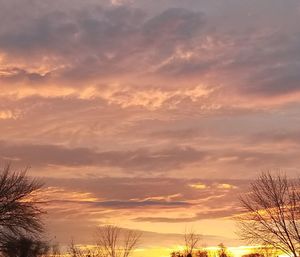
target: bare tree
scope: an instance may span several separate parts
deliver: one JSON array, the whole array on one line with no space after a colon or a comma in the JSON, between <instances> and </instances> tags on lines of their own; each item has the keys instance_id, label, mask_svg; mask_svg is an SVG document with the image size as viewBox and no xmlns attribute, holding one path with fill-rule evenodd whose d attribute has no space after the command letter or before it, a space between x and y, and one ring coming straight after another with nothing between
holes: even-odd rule
<instances>
[{"instance_id":1,"label":"bare tree","mask_svg":"<svg viewBox=\"0 0 300 257\"><path fill-rule=\"evenodd\" d=\"M97 247L100 255L104 257L129 257L133 252L136 248L139 242L141 237L141 233L133 230L123 229L117 226L113 225L105 225L107 226L102 226L98 228L96 235L97 241Z\"/></svg>"},{"instance_id":2,"label":"bare tree","mask_svg":"<svg viewBox=\"0 0 300 257\"><path fill-rule=\"evenodd\" d=\"M6 165L0 172L0 239L9 235L21 236L25 234L32 236L37 235L43 231L43 226L40 215L43 213L39 205L38 198L36 194L41 188L42 184L35 179L31 179L26 176L26 170L18 172L12 171L10 165Z\"/></svg>"},{"instance_id":3,"label":"bare tree","mask_svg":"<svg viewBox=\"0 0 300 257\"><path fill-rule=\"evenodd\" d=\"M82 247L80 247L75 244L73 238L68 248L68 256L73 257L101 257L101 256L98 252L96 248L86 247L80 246ZM60 256L62 255L57 255Z\"/></svg>"},{"instance_id":4,"label":"bare tree","mask_svg":"<svg viewBox=\"0 0 300 257\"><path fill-rule=\"evenodd\" d=\"M185 245L185 252L186 256L192 256L192 255L194 251L197 247L200 241L201 237L198 233L197 235L192 229L190 231L186 231L184 235Z\"/></svg>"},{"instance_id":5,"label":"bare tree","mask_svg":"<svg viewBox=\"0 0 300 257\"><path fill-rule=\"evenodd\" d=\"M69 256L74 257L85 257L85 253L84 250L83 250L76 246L73 239L72 240L68 248L68 252Z\"/></svg>"},{"instance_id":6,"label":"bare tree","mask_svg":"<svg viewBox=\"0 0 300 257\"><path fill-rule=\"evenodd\" d=\"M298 256L300 247L299 219L300 209L299 181L296 183L290 180L289 181L285 175L273 175L269 172L262 174L257 180L251 183L250 192L240 198L240 201L244 211L245 212L237 217L237 222L239 229L239 235L249 243L271 246L289 255Z\"/></svg>"}]
</instances>

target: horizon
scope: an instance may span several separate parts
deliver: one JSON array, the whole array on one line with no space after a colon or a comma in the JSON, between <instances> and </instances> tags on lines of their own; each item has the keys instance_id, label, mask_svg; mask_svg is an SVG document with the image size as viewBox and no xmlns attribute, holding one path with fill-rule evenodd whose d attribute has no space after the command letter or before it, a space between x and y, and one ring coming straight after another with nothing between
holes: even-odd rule
<instances>
[{"instance_id":1,"label":"horizon","mask_svg":"<svg viewBox=\"0 0 300 257\"><path fill-rule=\"evenodd\" d=\"M94 231L99 225L114 224L124 228L144 231L143 249L168 249L182 244L181 235L189 228L204 236L203 243L213 247L223 242L227 247L246 247L247 243L236 234L237 227L233 218L243 211L238 197L249 192L250 184L264 171L283 172L291 179L299 178L300 162L300 27L300 2L296 0L225 0L200 1L196 0L54 0L0 0L0 90L0 163L10 163L17 171L29 167L28 176L44 181L43 195L47 201L45 218L46 237L67 245L73 237L78 245L94 245Z\"/></svg>"}]
</instances>

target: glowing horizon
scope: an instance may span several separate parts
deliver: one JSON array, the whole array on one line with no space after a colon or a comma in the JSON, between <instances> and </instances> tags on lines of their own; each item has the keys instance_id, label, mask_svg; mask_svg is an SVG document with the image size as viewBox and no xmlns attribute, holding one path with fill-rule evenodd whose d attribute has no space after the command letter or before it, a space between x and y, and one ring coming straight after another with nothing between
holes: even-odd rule
<instances>
[{"instance_id":1,"label":"glowing horizon","mask_svg":"<svg viewBox=\"0 0 300 257\"><path fill-rule=\"evenodd\" d=\"M144 256L152 256L155 254L154 256L161 257L170 257L170 256L172 252L183 252L186 246L182 245L175 245L168 248L161 248L157 247L145 248L138 248L134 251L133 256L137 257ZM253 253L260 253L260 246L245 246L240 245L242 246L228 247L226 246L227 251L229 256L241 257L248 254ZM200 247L195 249L195 252L200 251L208 251L210 257L211 256L217 256L217 252L221 249L217 246L203 246L205 247ZM93 249L96 245L77 245L79 248L84 249L89 249L89 248ZM286 257L289 255L283 254L278 254L279 257Z\"/></svg>"}]
</instances>

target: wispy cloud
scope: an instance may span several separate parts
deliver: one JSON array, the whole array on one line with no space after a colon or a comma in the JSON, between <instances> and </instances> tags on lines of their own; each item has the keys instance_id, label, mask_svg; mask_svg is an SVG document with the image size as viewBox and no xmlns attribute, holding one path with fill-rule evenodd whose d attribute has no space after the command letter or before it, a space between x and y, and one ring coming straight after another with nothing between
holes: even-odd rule
<instances>
[{"instance_id":1,"label":"wispy cloud","mask_svg":"<svg viewBox=\"0 0 300 257\"><path fill-rule=\"evenodd\" d=\"M110 221L120 220L128 227L144 226L146 230L158 231L171 229L178 231L188 223L198 224L219 236L215 223L221 219L226 220L239 211L236 205L236 196L245 191L245 185L263 169L282 168L291 176L297 176L300 165L299 116L300 82L299 71L300 36L298 23L300 12L299 2L294 0L253 1L249 2L234 0L222 1L214 0L208 1L188 0L184 1L112 0L56 0L0 0L0 29L0 161L11 161L18 167L31 166L30 175L45 177L53 196L60 195L61 199L52 199L50 209L56 231L67 237L64 227L71 231L82 230L86 236L91 227ZM78 225L82 219L89 228Z\"/></svg>"}]
</instances>

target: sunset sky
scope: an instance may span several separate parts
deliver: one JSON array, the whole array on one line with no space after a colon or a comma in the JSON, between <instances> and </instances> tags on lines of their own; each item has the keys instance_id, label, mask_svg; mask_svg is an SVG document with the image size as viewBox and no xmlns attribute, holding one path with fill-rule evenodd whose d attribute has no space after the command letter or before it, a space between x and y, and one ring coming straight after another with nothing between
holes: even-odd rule
<instances>
[{"instance_id":1,"label":"sunset sky","mask_svg":"<svg viewBox=\"0 0 300 257\"><path fill-rule=\"evenodd\" d=\"M229 246L242 245L235 233L236 229L232 217L239 212L238 195L246 190L250 180L266 169L283 169L291 177L299 176L300 160L300 2L295 0L67 0L0 0L0 163L11 162L16 168L30 166L29 175L40 177L45 181L45 193L48 199L47 232L50 238L54 237L63 244L68 244L72 239L81 244L92 244L95 227L112 222L123 227L145 231L141 246L155 249L180 245L185 228L192 228L203 236L202 245L212 246L222 242Z\"/></svg>"}]
</instances>

